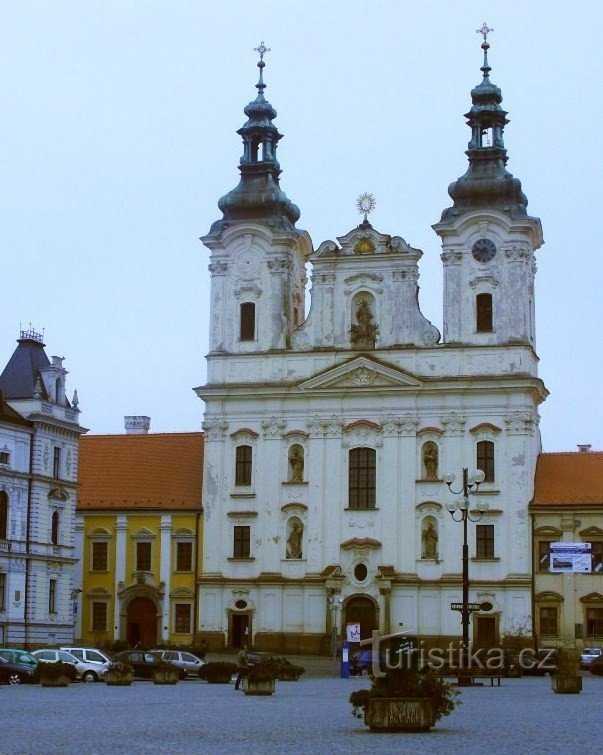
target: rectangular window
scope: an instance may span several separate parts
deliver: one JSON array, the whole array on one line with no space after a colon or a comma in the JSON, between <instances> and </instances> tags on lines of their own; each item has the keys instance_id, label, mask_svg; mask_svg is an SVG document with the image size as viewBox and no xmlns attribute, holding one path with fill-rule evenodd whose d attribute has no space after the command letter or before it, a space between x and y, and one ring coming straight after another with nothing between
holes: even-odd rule
<instances>
[{"instance_id":1,"label":"rectangular window","mask_svg":"<svg viewBox=\"0 0 603 755\"><path fill-rule=\"evenodd\" d=\"M54 447L53 458L53 477L57 480L60 476L61 447Z\"/></svg>"},{"instance_id":2,"label":"rectangular window","mask_svg":"<svg viewBox=\"0 0 603 755\"><path fill-rule=\"evenodd\" d=\"M0 573L0 611L4 611L5 609L6 582L6 573Z\"/></svg>"},{"instance_id":3,"label":"rectangular window","mask_svg":"<svg viewBox=\"0 0 603 755\"><path fill-rule=\"evenodd\" d=\"M376 451L371 448L356 448L349 451L349 509L367 509L375 507L376 478Z\"/></svg>"},{"instance_id":4,"label":"rectangular window","mask_svg":"<svg viewBox=\"0 0 603 755\"><path fill-rule=\"evenodd\" d=\"M176 571L181 572L190 572L192 569L192 562L193 542L176 542Z\"/></svg>"},{"instance_id":5,"label":"rectangular window","mask_svg":"<svg viewBox=\"0 0 603 755\"><path fill-rule=\"evenodd\" d=\"M541 637L558 637L558 612L556 607L541 607L539 612L540 614L540 633Z\"/></svg>"},{"instance_id":6,"label":"rectangular window","mask_svg":"<svg viewBox=\"0 0 603 755\"><path fill-rule=\"evenodd\" d=\"M56 612L56 593L57 579L49 579L49 601L48 605L50 613Z\"/></svg>"},{"instance_id":7,"label":"rectangular window","mask_svg":"<svg viewBox=\"0 0 603 755\"><path fill-rule=\"evenodd\" d=\"M138 542L136 545L136 571L151 571L151 542Z\"/></svg>"},{"instance_id":8,"label":"rectangular window","mask_svg":"<svg viewBox=\"0 0 603 755\"><path fill-rule=\"evenodd\" d=\"M477 332L493 332L493 317L492 298L491 294L478 294L476 297L476 328Z\"/></svg>"},{"instance_id":9,"label":"rectangular window","mask_svg":"<svg viewBox=\"0 0 603 755\"><path fill-rule=\"evenodd\" d=\"M603 541L592 541L591 544L592 570L593 573L603 574Z\"/></svg>"},{"instance_id":10,"label":"rectangular window","mask_svg":"<svg viewBox=\"0 0 603 755\"><path fill-rule=\"evenodd\" d=\"M92 631L106 631L107 625L107 602L98 602L94 601L92 604Z\"/></svg>"},{"instance_id":11,"label":"rectangular window","mask_svg":"<svg viewBox=\"0 0 603 755\"><path fill-rule=\"evenodd\" d=\"M191 604L175 604L175 633L188 634L191 630Z\"/></svg>"},{"instance_id":12,"label":"rectangular window","mask_svg":"<svg viewBox=\"0 0 603 755\"><path fill-rule=\"evenodd\" d=\"M240 341L253 341L255 338L255 303L245 302L240 305Z\"/></svg>"},{"instance_id":13,"label":"rectangular window","mask_svg":"<svg viewBox=\"0 0 603 755\"><path fill-rule=\"evenodd\" d=\"M250 558L250 526L234 526L234 539L233 558Z\"/></svg>"},{"instance_id":14,"label":"rectangular window","mask_svg":"<svg viewBox=\"0 0 603 755\"><path fill-rule=\"evenodd\" d=\"M587 638L603 638L603 607L599 608L587 608Z\"/></svg>"},{"instance_id":15,"label":"rectangular window","mask_svg":"<svg viewBox=\"0 0 603 755\"><path fill-rule=\"evenodd\" d=\"M548 572L550 564L550 551L551 541L538 541L538 572Z\"/></svg>"},{"instance_id":16,"label":"rectangular window","mask_svg":"<svg viewBox=\"0 0 603 755\"><path fill-rule=\"evenodd\" d=\"M476 525L476 558L481 559L492 559L495 557L494 552L494 525Z\"/></svg>"},{"instance_id":17,"label":"rectangular window","mask_svg":"<svg viewBox=\"0 0 603 755\"><path fill-rule=\"evenodd\" d=\"M251 485L252 477L252 446L243 445L236 448L235 479L235 485Z\"/></svg>"},{"instance_id":18,"label":"rectangular window","mask_svg":"<svg viewBox=\"0 0 603 755\"><path fill-rule=\"evenodd\" d=\"M107 571L108 567L108 543L103 541L101 541L92 543L92 571Z\"/></svg>"},{"instance_id":19,"label":"rectangular window","mask_svg":"<svg viewBox=\"0 0 603 755\"><path fill-rule=\"evenodd\" d=\"M477 469L483 471L485 476L484 482L494 482L495 476L494 442L490 441L479 441L477 444L477 454L476 463Z\"/></svg>"},{"instance_id":20,"label":"rectangular window","mask_svg":"<svg viewBox=\"0 0 603 755\"><path fill-rule=\"evenodd\" d=\"M9 464L10 459L10 455L9 452L5 452L4 451L0 452L0 464Z\"/></svg>"}]
</instances>

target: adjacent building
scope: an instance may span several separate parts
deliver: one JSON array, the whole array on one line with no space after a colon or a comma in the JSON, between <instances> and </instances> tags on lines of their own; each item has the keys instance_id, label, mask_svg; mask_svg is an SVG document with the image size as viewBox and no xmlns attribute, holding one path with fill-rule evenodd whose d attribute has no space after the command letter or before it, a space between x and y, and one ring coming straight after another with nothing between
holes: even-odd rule
<instances>
[{"instance_id":1,"label":"adjacent building","mask_svg":"<svg viewBox=\"0 0 603 755\"><path fill-rule=\"evenodd\" d=\"M243 142L239 185L218 202L222 215L202 240L210 251L211 305L207 384L196 390L205 403L204 546L199 619L202 636L214 647L237 646L251 639L257 648L320 653L348 622L360 622L363 637L378 628L387 633L402 628L439 644L460 636L460 621L449 605L460 600L462 526L454 522L445 507L455 499L442 478L449 469L456 473L456 491L464 468L482 470L486 476L478 495L490 508L470 530L471 598L489 608L473 616L473 640L480 645L494 645L499 634L531 619L531 548L528 510L540 446L538 406L548 394L538 374L534 317L535 252L543 242L540 220L528 214L520 181L508 172L503 133L507 120L500 89L489 80L488 42L483 42L482 80L470 93L468 171L448 188L452 202L433 229L441 237L444 290L442 336L419 310L418 285L420 252L399 235L379 232L367 219L374 200L367 194L358 200L364 222L336 239L314 247L308 233L296 227L301 212L280 189L276 112L264 96L264 47L260 47L258 95L244 110L248 119L238 132ZM312 268L311 307L305 314L306 264Z\"/></svg>"},{"instance_id":2,"label":"adjacent building","mask_svg":"<svg viewBox=\"0 0 603 755\"><path fill-rule=\"evenodd\" d=\"M76 624L76 639L97 646L121 640L147 647L166 642L184 644L192 642L198 608L196 582L200 572L202 534L201 481L203 462L203 435L199 433L149 434L149 417L126 417L126 435L86 435L81 444L76 528L80 545L79 562L81 605Z\"/></svg>"},{"instance_id":3,"label":"adjacent building","mask_svg":"<svg viewBox=\"0 0 603 755\"><path fill-rule=\"evenodd\" d=\"M31 330L21 332L15 351L0 376L0 641L20 646L73 642L74 604L77 587L74 582L74 567L77 560L74 524L79 439L86 430L80 425L77 392L69 402L66 392L66 370L61 356L47 357L41 334Z\"/></svg>"},{"instance_id":4,"label":"adjacent building","mask_svg":"<svg viewBox=\"0 0 603 755\"><path fill-rule=\"evenodd\" d=\"M533 525L534 616L534 633L540 645L603 645L603 452L590 452L588 445L578 452L540 454L537 465L534 496L530 508ZM551 572L551 543L590 544L590 572Z\"/></svg>"}]
</instances>

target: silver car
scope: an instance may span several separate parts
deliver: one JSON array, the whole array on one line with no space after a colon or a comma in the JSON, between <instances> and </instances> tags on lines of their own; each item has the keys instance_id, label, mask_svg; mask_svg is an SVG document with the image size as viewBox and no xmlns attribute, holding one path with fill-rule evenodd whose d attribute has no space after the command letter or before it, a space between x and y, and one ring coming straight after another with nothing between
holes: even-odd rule
<instances>
[{"instance_id":1,"label":"silver car","mask_svg":"<svg viewBox=\"0 0 603 755\"><path fill-rule=\"evenodd\" d=\"M38 661L41 663L46 663L63 662L75 666L77 674L76 675L76 679L82 679L86 669L82 663L74 656L70 653L62 650L50 649L41 649L32 651L31 655Z\"/></svg>"},{"instance_id":2,"label":"silver car","mask_svg":"<svg viewBox=\"0 0 603 755\"><path fill-rule=\"evenodd\" d=\"M206 662L188 651L162 649L150 651L157 655L163 660L170 662L177 666L180 670L180 678L183 679L187 676L192 676L197 677L200 669Z\"/></svg>"},{"instance_id":3,"label":"silver car","mask_svg":"<svg viewBox=\"0 0 603 755\"><path fill-rule=\"evenodd\" d=\"M76 647L61 647L61 650L67 651L77 658L86 667L81 678L87 682L92 682L103 679L108 668L111 663L111 659L102 651L96 648Z\"/></svg>"}]
</instances>

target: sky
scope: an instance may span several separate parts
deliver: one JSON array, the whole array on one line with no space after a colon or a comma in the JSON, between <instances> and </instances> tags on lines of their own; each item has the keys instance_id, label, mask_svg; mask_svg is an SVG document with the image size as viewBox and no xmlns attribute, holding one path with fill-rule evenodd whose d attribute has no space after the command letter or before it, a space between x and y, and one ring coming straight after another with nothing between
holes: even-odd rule
<instances>
[{"instance_id":1,"label":"sky","mask_svg":"<svg viewBox=\"0 0 603 755\"><path fill-rule=\"evenodd\" d=\"M310 233L314 246L347 233L360 222L355 199L366 190L376 197L372 226L422 249L420 306L426 317L442 329L442 274L439 240L431 227L450 204L446 187L466 171L465 151L470 134L463 117L470 107L470 89L481 81L481 36L475 33L485 20L491 28L491 80L501 88L510 123L504 132L510 171L521 179L531 213L542 219L545 244L537 253L536 304L540 374L551 394L540 410L544 451L573 450L581 442L603 450L603 421L599 391L602 368L601 329L603 324L601 243L598 228L603 190L600 151L603 108L598 75L603 4L595 0L486 3L433 0L266 0L262 2L186 0L2 0L0 60L0 205L0 368L9 360L21 327L43 330L48 355L65 356L69 393L78 388L82 424L93 433L121 433L124 415L149 415L153 433L200 430L203 405L192 390L205 382L208 335L209 253L198 240L220 216L216 201L237 184L243 107L255 97L257 45L266 43L266 96L279 113L281 187L302 212L297 225Z\"/></svg>"}]
</instances>

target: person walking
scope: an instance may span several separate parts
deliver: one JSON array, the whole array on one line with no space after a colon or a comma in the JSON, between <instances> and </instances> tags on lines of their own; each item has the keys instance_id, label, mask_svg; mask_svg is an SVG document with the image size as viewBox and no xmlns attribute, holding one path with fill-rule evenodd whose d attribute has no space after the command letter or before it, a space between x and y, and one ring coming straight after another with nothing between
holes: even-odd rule
<instances>
[{"instance_id":1,"label":"person walking","mask_svg":"<svg viewBox=\"0 0 603 755\"><path fill-rule=\"evenodd\" d=\"M248 650L247 645L244 645L242 649L239 652L237 656L238 670L239 668L238 674L235 685L235 690L238 690L242 679L249 675Z\"/></svg>"}]
</instances>

